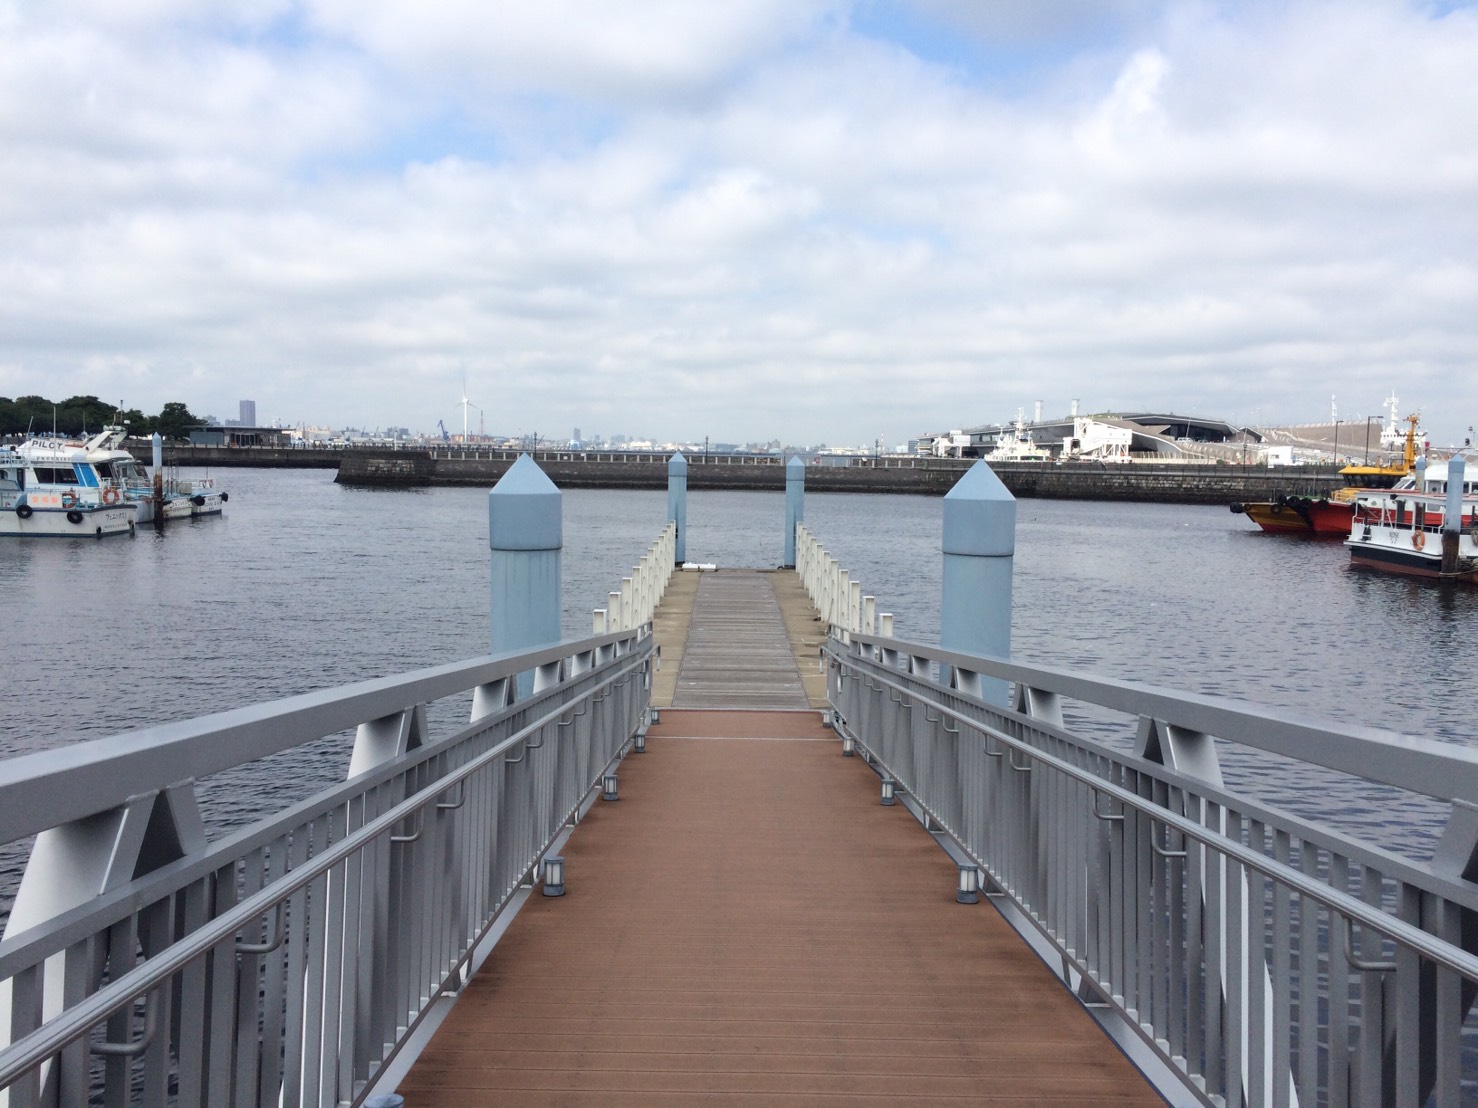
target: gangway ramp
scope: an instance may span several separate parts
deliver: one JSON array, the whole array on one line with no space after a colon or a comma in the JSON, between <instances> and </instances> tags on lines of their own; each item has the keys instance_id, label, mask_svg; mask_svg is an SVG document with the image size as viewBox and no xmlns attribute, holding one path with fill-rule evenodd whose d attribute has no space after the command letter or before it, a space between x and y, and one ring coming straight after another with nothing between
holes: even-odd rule
<instances>
[{"instance_id":1,"label":"gangway ramp","mask_svg":"<svg viewBox=\"0 0 1478 1108\"><path fill-rule=\"evenodd\" d=\"M956 904L957 866L902 806L880 806L877 776L861 758L845 758L804 687L807 654L814 659L814 616L795 618L793 574L719 572L687 586L692 615L679 665L673 703L648 732L645 753L629 755L620 766L618 802L597 802L564 847L566 896L529 899L398 1089L411 1106L458 1104L800 1104L1017 1102L1161 1104L1158 1095L1008 924L987 904ZM725 676L708 677L727 649L748 659Z\"/></svg>"}]
</instances>

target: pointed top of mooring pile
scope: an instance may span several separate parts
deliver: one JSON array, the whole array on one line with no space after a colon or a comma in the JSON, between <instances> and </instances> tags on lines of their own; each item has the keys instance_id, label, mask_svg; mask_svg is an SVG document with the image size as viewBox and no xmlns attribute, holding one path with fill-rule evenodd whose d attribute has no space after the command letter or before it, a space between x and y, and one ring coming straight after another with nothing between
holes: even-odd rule
<instances>
[{"instance_id":1,"label":"pointed top of mooring pile","mask_svg":"<svg viewBox=\"0 0 1478 1108\"><path fill-rule=\"evenodd\" d=\"M1013 554L1016 513L1016 500L985 461L977 461L956 483L944 499L942 539L942 553L986 556L1009 556Z\"/></svg>"},{"instance_id":2,"label":"pointed top of mooring pile","mask_svg":"<svg viewBox=\"0 0 1478 1108\"><path fill-rule=\"evenodd\" d=\"M793 455L786 464L785 470L787 483L795 481L803 481L805 474L805 463L799 455Z\"/></svg>"},{"instance_id":3,"label":"pointed top of mooring pile","mask_svg":"<svg viewBox=\"0 0 1478 1108\"><path fill-rule=\"evenodd\" d=\"M489 493L489 539L491 548L499 550L550 550L562 547L562 493L528 454L521 454Z\"/></svg>"},{"instance_id":4,"label":"pointed top of mooring pile","mask_svg":"<svg viewBox=\"0 0 1478 1108\"><path fill-rule=\"evenodd\" d=\"M668 468L669 476L683 475L687 473L688 467L688 463L684 455L680 452L674 452L669 459Z\"/></svg>"}]
</instances>

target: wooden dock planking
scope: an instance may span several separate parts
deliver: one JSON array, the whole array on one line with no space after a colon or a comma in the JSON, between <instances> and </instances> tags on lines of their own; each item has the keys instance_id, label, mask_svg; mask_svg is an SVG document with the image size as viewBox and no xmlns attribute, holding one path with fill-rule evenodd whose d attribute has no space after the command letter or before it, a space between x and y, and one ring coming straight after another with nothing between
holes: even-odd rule
<instances>
[{"instance_id":1,"label":"wooden dock planking","mask_svg":"<svg viewBox=\"0 0 1478 1108\"><path fill-rule=\"evenodd\" d=\"M774 574L752 570L729 570L703 574L699 582L672 701L673 707L723 709L804 709L811 707L772 582Z\"/></svg>"},{"instance_id":2,"label":"wooden dock planking","mask_svg":"<svg viewBox=\"0 0 1478 1108\"><path fill-rule=\"evenodd\" d=\"M833 735L805 713L666 711L648 736L648 752L621 763L621 801L594 807L565 847L567 896L530 899L399 1089L409 1105L562 1104L836 1104L869 1101L1159 1104L1160 1099L1044 966L989 906L954 903L955 867L903 808L879 806L877 779L860 759L843 759L832 741Z\"/></svg>"}]
</instances>

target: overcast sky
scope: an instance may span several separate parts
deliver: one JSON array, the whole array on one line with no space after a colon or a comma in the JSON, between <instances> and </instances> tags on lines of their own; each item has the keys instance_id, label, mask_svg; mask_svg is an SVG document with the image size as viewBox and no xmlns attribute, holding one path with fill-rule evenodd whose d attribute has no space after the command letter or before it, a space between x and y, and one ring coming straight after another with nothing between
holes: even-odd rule
<instances>
[{"instance_id":1,"label":"overcast sky","mask_svg":"<svg viewBox=\"0 0 1478 1108\"><path fill-rule=\"evenodd\" d=\"M1016 410L1170 410L1259 424L1319 421L1375 416L1393 389L1439 444L1461 439L1478 416L1478 18L1472 4L1364 0L1188 3L1141 0L722 0L127 0L0 1L0 396L93 394L153 413L170 399L227 418L250 397L262 422L461 429L463 382L489 433L596 434L686 440L866 443L1014 417Z\"/></svg>"}]
</instances>

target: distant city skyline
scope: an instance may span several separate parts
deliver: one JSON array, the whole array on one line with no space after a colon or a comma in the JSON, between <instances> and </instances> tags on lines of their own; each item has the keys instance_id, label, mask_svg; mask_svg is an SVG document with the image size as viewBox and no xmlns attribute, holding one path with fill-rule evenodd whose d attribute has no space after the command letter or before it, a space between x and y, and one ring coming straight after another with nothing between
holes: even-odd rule
<instances>
[{"instance_id":1,"label":"distant city skyline","mask_svg":"<svg viewBox=\"0 0 1478 1108\"><path fill-rule=\"evenodd\" d=\"M656 437L868 443L1010 418L1018 408L1168 409L1264 426L1320 421L1333 393L1351 420L1375 414L1394 388L1439 442L1461 442L1478 415L1478 208L1478 12L1469 0L1208 4L1195 0L737 0L714 7L667 0L408 0L112 3L13 4L0 21L0 145L6 152L5 203L0 206L0 396L95 394L149 412L172 400L228 416L248 391L263 421L472 428L518 434L575 426L639 429Z\"/></svg>"}]
</instances>

